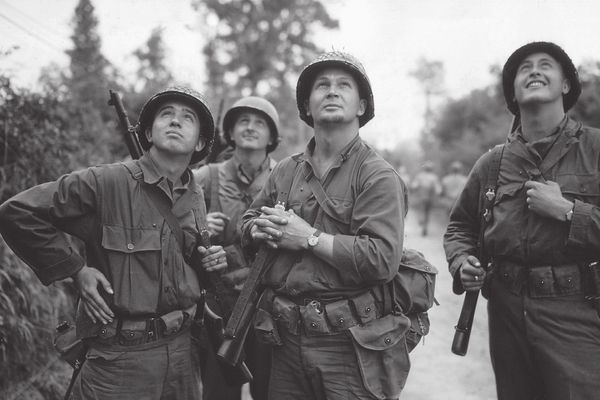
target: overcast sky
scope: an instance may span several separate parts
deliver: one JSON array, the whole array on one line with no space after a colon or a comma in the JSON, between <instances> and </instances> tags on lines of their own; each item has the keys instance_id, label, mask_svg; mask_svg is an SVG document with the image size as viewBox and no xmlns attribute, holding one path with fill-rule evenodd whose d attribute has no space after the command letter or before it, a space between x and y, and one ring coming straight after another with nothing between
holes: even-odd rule
<instances>
[{"instance_id":1,"label":"overcast sky","mask_svg":"<svg viewBox=\"0 0 600 400\"><path fill-rule=\"evenodd\" d=\"M600 1L586 0L410 0L322 0L332 15L340 21L340 30L332 32L320 32L314 39L324 49L341 49L352 53L362 60L374 88L376 118L362 129L361 134L370 142L381 147L392 147L401 142L414 142L423 124L424 100L417 83L408 73L415 68L418 57L442 61L445 67L445 94L455 99L474 89L492 83L488 68L493 64L502 64L514 49L530 41L539 40L553 41L565 48L577 65L586 60L600 60ZM164 27L164 37L169 53L169 63L178 80L189 83L202 92L204 65L201 54L203 31L210 27L202 27L188 0L94 0L105 55L126 74L133 74L136 66L130 53L145 42L154 27ZM53 62L66 67L69 62L63 51L70 47L71 19L78 0L0 0L0 50L4 51L14 45L20 47L7 58L0 58L0 69L11 74L18 85L33 87L41 67Z\"/></svg>"}]
</instances>

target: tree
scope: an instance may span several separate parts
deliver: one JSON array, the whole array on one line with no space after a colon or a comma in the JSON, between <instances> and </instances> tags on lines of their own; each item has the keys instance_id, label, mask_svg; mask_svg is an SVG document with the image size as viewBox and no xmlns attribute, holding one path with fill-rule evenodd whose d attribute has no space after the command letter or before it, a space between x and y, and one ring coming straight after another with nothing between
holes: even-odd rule
<instances>
[{"instance_id":1,"label":"tree","mask_svg":"<svg viewBox=\"0 0 600 400\"><path fill-rule=\"evenodd\" d=\"M218 0L192 0L192 4L203 16L210 29L204 49L208 71L207 90L210 98L217 102L224 97L229 105L239 97L253 94L266 97L276 105L282 121L281 132L294 132L284 136L284 141L277 152L284 155L292 149L304 145L309 131L298 118L295 103L295 85L298 75L302 68L321 51L312 40L312 35L317 27L328 29L338 28L338 21L331 17L321 2L317 0L234 0L225 2Z\"/></svg>"},{"instance_id":2,"label":"tree","mask_svg":"<svg viewBox=\"0 0 600 400\"><path fill-rule=\"evenodd\" d=\"M600 62L588 61L579 67L578 70L582 86L582 93L578 101L573 108L571 112L572 116L587 125L600 128Z\"/></svg>"},{"instance_id":3,"label":"tree","mask_svg":"<svg viewBox=\"0 0 600 400\"><path fill-rule=\"evenodd\" d=\"M134 56L138 59L139 63L137 74L137 79L133 89L138 93L142 93L147 97L168 86L173 83L173 76L165 64L166 52L162 36L163 28L155 28L146 42L143 46L134 51Z\"/></svg>"},{"instance_id":4,"label":"tree","mask_svg":"<svg viewBox=\"0 0 600 400\"><path fill-rule=\"evenodd\" d=\"M440 61L431 61L423 57L418 59L416 68L408 74L418 81L422 88L425 98L424 127L422 132L421 143L423 148L429 149L434 143L431 134L431 129L434 124L434 107L433 102L434 98L443 95L445 91L444 86L444 78L445 72L443 63Z\"/></svg>"}]
</instances>

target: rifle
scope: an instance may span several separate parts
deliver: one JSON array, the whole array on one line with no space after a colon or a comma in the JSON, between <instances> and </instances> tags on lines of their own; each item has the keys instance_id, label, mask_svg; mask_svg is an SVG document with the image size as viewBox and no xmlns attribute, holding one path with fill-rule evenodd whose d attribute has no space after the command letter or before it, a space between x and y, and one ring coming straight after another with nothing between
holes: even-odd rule
<instances>
[{"instance_id":1,"label":"rifle","mask_svg":"<svg viewBox=\"0 0 600 400\"><path fill-rule=\"evenodd\" d=\"M242 351L244 342L250 327L250 322L256 310L258 300L262 292L263 287L260 285L263 276L271 265L272 254L264 246L259 249L250 269L250 273L246 280L228 321L224 334L224 339L216 355L230 365L235 366L239 364L242 358ZM289 195L299 164L298 161L293 168L289 168L284 172L284 176L278 181L282 188L278 193L275 206L273 207L285 210Z\"/></svg>"},{"instance_id":2,"label":"rifle","mask_svg":"<svg viewBox=\"0 0 600 400\"><path fill-rule=\"evenodd\" d=\"M221 346L224 341L224 327L223 318L214 312L204 300L206 291L204 289L200 306L203 306L203 316L202 321L206 329L210 349L213 353ZM240 360L235 365L223 362L223 360L217 357L219 367L226 382L230 385L238 386L253 379L252 374L241 358L241 348L240 350ZM207 249L211 246L209 233L206 229L202 229L199 234L199 243ZM211 283L224 286L217 271L207 273Z\"/></svg>"},{"instance_id":3,"label":"rifle","mask_svg":"<svg viewBox=\"0 0 600 400\"><path fill-rule=\"evenodd\" d=\"M503 144L500 151L494 151L487 175L487 180L482 198L483 203L481 216L478 240L478 259L482 267L488 269L488 258L484 250L484 234L486 225L491 221L492 213L492 209L496 192L500 165L504 150ZM455 328L455 333L451 349L453 353L461 356L465 356L467 352L474 316L479 294L479 290L475 291L467 291L463 303L459 319ZM511 126L511 134L518 125L518 116L513 119Z\"/></svg>"},{"instance_id":4,"label":"rifle","mask_svg":"<svg viewBox=\"0 0 600 400\"><path fill-rule=\"evenodd\" d=\"M216 355L229 365L234 366L240 364L242 357L242 352L245 340L250 327L251 320L256 310L257 303L262 291L260 284L261 280L269 265L267 261L268 255L266 249L261 248L257 254L241 292L236 302L224 332L224 338Z\"/></svg>"},{"instance_id":5,"label":"rifle","mask_svg":"<svg viewBox=\"0 0 600 400\"><path fill-rule=\"evenodd\" d=\"M136 134L136 128L131 125L124 107L119 93L109 89L109 93L110 97L108 101L108 106L114 106L122 129L123 136L132 159L138 159L143 155L143 151Z\"/></svg>"},{"instance_id":6,"label":"rifle","mask_svg":"<svg viewBox=\"0 0 600 400\"><path fill-rule=\"evenodd\" d=\"M224 98L221 98L219 104L217 117L215 121L215 139L213 143L213 147L210 153L206 159L206 164L213 163L215 162L219 154L227 145L227 143L223 143L223 139L221 133L221 122L224 105Z\"/></svg>"}]
</instances>

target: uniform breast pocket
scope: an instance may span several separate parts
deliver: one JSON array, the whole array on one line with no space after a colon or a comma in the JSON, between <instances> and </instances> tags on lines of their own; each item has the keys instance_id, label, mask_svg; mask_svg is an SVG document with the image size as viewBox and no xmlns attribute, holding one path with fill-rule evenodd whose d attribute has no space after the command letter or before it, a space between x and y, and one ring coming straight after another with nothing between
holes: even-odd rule
<instances>
[{"instance_id":1,"label":"uniform breast pocket","mask_svg":"<svg viewBox=\"0 0 600 400\"><path fill-rule=\"evenodd\" d=\"M556 179L564 196L570 200L577 200L598 205L600 204L600 191L599 176L596 174L570 174L568 175L558 175Z\"/></svg>"},{"instance_id":2,"label":"uniform breast pocket","mask_svg":"<svg viewBox=\"0 0 600 400\"><path fill-rule=\"evenodd\" d=\"M148 298L157 299L158 282L160 274L161 238L159 229L148 229L132 228L110 225L104 225L102 235L102 246L108 261L111 282L115 290L114 300L115 306L142 311L151 307L150 313L153 309L154 305L148 303Z\"/></svg>"}]
</instances>

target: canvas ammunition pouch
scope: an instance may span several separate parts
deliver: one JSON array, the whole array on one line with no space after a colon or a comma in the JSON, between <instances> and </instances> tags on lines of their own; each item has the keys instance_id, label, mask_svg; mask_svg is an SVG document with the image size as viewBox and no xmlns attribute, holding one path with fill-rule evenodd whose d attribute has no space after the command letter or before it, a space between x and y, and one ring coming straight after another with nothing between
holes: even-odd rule
<instances>
[{"instance_id":1,"label":"canvas ammunition pouch","mask_svg":"<svg viewBox=\"0 0 600 400\"><path fill-rule=\"evenodd\" d=\"M54 339L54 346L59 354L60 358L67 362L75 369L79 369L85 359L85 356L88 350L88 345L86 340L77 337L75 325L71 324L66 321L62 321L56 328L56 335Z\"/></svg>"},{"instance_id":2,"label":"canvas ammunition pouch","mask_svg":"<svg viewBox=\"0 0 600 400\"><path fill-rule=\"evenodd\" d=\"M111 322L102 326L96 339L97 343L107 345L133 346L163 339L183 331L191 326L196 309L196 305L184 310L176 310L168 313L156 318L136 319L126 319L116 318Z\"/></svg>"},{"instance_id":3,"label":"canvas ammunition pouch","mask_svg":"<svg viewBox=\"0 0 600 400\"><path fill-rule=\"evenodd\" d=\"M365 324L352 326L349 330L352 337L358 363L365 388L378 399L398 398L408 376L410 368L410 362L405 337L410 325L409 319L403 315L390 314Z\"/></svg>"},{"instance_id":4,"label":"canvas ammunition pouch","mask_svg":"<svg viewBox=\"0 0 600 400\"><path fill-rule=\"evenodd\" d=\"M491 278L499 281L511 292L518 295L525 293L532 298L547 298L581 294L583 296L582 274L580 266L575 263L556 265L546 265L530 267L504 260L494 260L492 264L492 271Z\"/></svg>"}]
</instances>

